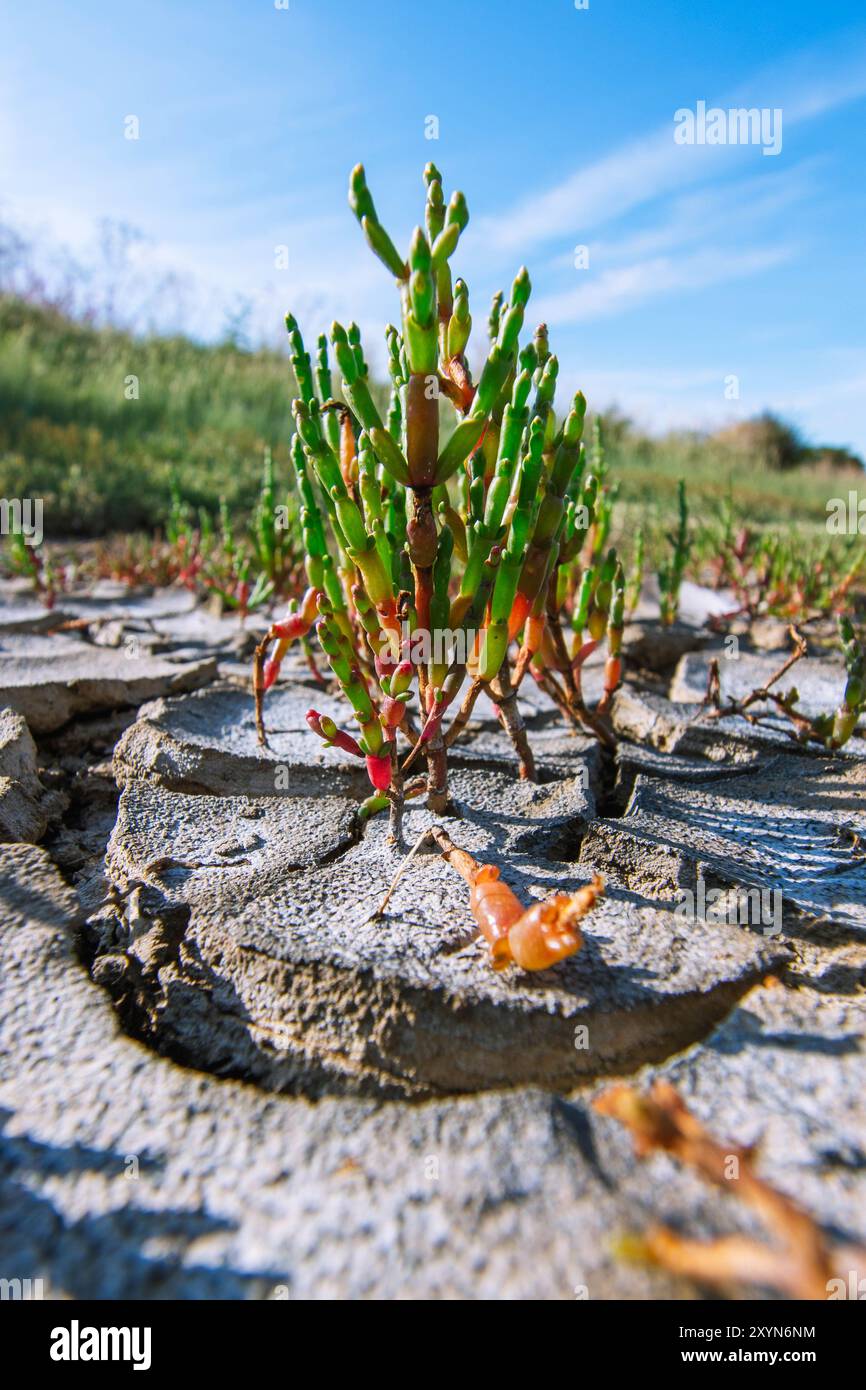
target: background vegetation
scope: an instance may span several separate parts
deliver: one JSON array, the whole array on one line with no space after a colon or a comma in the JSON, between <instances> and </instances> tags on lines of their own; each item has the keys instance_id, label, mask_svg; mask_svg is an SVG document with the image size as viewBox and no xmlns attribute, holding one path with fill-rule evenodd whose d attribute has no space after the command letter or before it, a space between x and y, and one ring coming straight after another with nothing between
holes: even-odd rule
<instances>
[{"instance_id":1,"label":"background vegetation","mask_svg":"<svg viewBox=\"0 0 866 1390\"><path fill-rule=\"evenodd\" d=\"M250 565L261 547L262 506L287 500L293 376L287 353L277 336L274 346L253 346L243 304L225 308L223 341L207 345L165 325L187 323L185 282L171 272L152 273L141 260L142 235L126 224L103 220L92 247L74 256L65 247L41 246L0 221L0 498L42 498L45 535L52 544L108 536L118 573L185 574L193 551L215 530L225 536L225 526L251 530ZM654 568L666 551L676 518L678 479L687 480L693 574L714 565L720 582L731 568L719 562L720 551L731 552L741 530L780 534L792 564L827 568L826 500L864 482L862 464L838 449L810 446L786 423L768 415L711 435L688 431L651 439L615 408L604 410L604 434L611 481L618 491L611 538L629 558L640 525L648 564ZM831 567L848 567L851 559L836 537ZM244 582L240 558L229 554L226 569ZM273 479L262 492L263 460L270 453ZM168 550L154 548L153 535L168 542ZM18 567L32 556L18 554Z\"/></svg>"},{"instance_id":2,"label":"background vegetation","mask_svg":"<svg viewBox=\"0 0 866 1390\"><path fill-rule=\"evenodd\" d=\"M230 340L208 347L182 336L134 335L131 331L79 321L54 306L0 294L0 497L42 497L48 537L63 538L165 527L173 483L187 502L215 510L222 496L232 510L247 511L258 497L264 448L272 449L278 481L288 478L288 444L294 383L287 357L273 349L249 350ZM863 478L858 462L840 451L806 447L792 428L768 416L713 436L689 433L649 439L614 411L605 416L608 457L626 515L638 508L650 523L668 524L674 513L678 478L686 477L692 518L714 521L732 498L737 515L753 524L792 522L823 531L827 497ZM138 399L127 399L127 378L138 380Z\"/></svg>"}]
</instances>

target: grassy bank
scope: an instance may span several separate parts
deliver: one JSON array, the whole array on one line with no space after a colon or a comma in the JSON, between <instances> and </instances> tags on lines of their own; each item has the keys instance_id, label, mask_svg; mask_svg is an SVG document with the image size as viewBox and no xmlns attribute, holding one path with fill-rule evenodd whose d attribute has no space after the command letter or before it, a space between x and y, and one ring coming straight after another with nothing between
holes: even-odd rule
<instances>
[{"instance_id":1,"label":"grassy bank","mask_svg":"<svg viewBox=\"0 0 866 1390\"><path fill-rule=\"evenodd\" d=\"M233 509L252 506L260 483L263 449L269 445L285 474L293 378L286 358L274 352L247 353L231 345L201 346L183 338L134 338L127 333L75 323L51 310L4 297L0 301L0 496L43 497L46 530L49 535L90 535L164 526L169 505L172 475L184 497L194 505L214 506L222 495Z\"/></svg>"}]
</instances>

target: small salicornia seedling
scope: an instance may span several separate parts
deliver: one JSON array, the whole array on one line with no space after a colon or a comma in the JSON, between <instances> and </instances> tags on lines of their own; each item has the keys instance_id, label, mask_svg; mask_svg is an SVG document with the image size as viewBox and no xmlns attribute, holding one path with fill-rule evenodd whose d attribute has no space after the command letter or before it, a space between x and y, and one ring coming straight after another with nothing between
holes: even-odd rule
<instances>
[{"instance_id":1,"label":"small salicornia seedling","mask_svg":"<svg viewBox=\"0 0 866 1390\"><path fill-rule=\"evenodd\" d=\"M643 526L639 526L635 534L632 564L627 583L626 602L625 606L627 615L631 616L637 608L641 597L645 556L645 542Z\"/></svg>"},{"instance_id":2,"label":"small salicornia seedling","mask_svg":"<svg viewBox=\"0 0 866 1390\"><path fill-rule=\"evenodd\" d=\"M744 525L734 534L726 513L724 529L705 528L701 537L701 547L717 588L726 583L733 590L739 606L728 618L744 613L752 618L765 614L772 614L801 624L829 612L838 612L848 606L848 594L866 566L866 552L859 537L834 537L819 543L812 536L787 529L785 533L755 533Z\"/></svg>"},{"instance_id":3,"label":"small salicornia seedling","mask_svg":"<svg viewBox=\"0 0 866 1390\"><path fill-rule=\"evenodd\" d=\"M658 579L660 594L660 616L663 624L670 625L675 622L678 614L681 587L691 547L688 526L688 511L685 482L681 479L678 485L678 525L676 533L669 538L673 553L670 558L663 562L658 571Z\"/></svg>"},{"instance_id":4,"label":"small salicornia seedling","mask_svg":"<svg viewBox=\"0 0 866 1390\"><path fill-rule=\"evenodd\" d=\"M171 503L166 524L166 550L162 567L188 587L208 596L217 595L224 607L244 618L276 597L297 592L302 565L297 495L293 488L284 504L278 505L273 460L269 449L265 449L260 493L248 524L236 531L226 500L221 499L217 526L206 508L199 508L196 519L191 506L183 498L176 480L171 481Z\"/></svg>"},{"instance_id":5,"label":"small salicornia seedling","mask_svg":"<svg viewBox=\"0 0 866 1390\"><path fill-rule=\"evenodd\" d=\"M4 540L8 566L12 574L25 578L31 582L39 599L48 610L54 607L58 591L62 592L66 585L67 572L64 564L55 564L41 541L38 545L31 544L20 530L13 529Z\"/></svg>"},{"instance_id":6,"label":"small salicornia seedling","mask_svg":"<svg viewBox=\"0 0 866 1390\"><path fill-rule=\"evenodd\" d=\"M781 679L808 651L805 640L792 625L789 632L795 650L762 687L755 689L741 699L722 702L718 661L711 662L705 703L712 707L711 717L740 716L755 724L770 723L772 713L755 712L755 706L772 705L775 713L790 721L790 737L799 743L816 742L831 752L844 746L853 735L859 719L866 708L866 647L856 634L850 617L843 615L837 619L839 638L845 663L846 681L841 701L837 710L809 717L799 707L800 694L795 686L781 693L773 688Z\"/></svg>"}]
</instances>

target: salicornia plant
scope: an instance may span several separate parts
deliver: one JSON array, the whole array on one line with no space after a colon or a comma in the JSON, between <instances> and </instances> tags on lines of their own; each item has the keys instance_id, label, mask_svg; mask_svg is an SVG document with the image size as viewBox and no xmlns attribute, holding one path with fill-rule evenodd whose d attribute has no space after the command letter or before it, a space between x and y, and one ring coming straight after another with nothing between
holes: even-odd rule
<instances>
[{"instance_id":1,"label":"salicornia plant","mask_svg":"<svg viewBox=\"0 0 866 1390\"><path fill-rule=\"evenodd\" d=\"M643 527L639 526L635 534L634 547L632 565L627 584L626 611L629 616L633 614L637 608L640 601L642 589L645 551L645 544Z\"/></svg>"},{"instance_id":2,"label":"salicornia plant","mask_svg":"<svg viewBox=\"0 0 866 1390\"><path fill-rule=\"evenodd\" d=\"M838 634L845 666L846 682L840 703L836 710L809 716L799 708L800 696L795 686L781 693L773 688L807 653L806 641L792 624L788 630L795 650L762 687L755 689L741 699L722 699L718 659L711 660L705 704L711 706L711 717L740 716L755 724L773 723L773 715L784 717L792 726L789 731L791 738L800 743L816 742L832 752L844 746L854 733L860 718L866 709L866 645L858 638L850 617L842 614L837 619Z\"/></svg>"},{"instance_id":3,"label":"salicornia plant","mask_svg":"<svg viewBox=\"0 0 866 1390\"><path fill-rule=\"evenodd\" d=\"M298 497L293 488L284 503L278 503L274 466L270 450L265 448L260 493L249 523L237 529L225 499L220 499L218 525L204 507L196 512L183 498L174 479L171 485L171 503L167 519L164 554L153 553L143 567L133 561L123 577L145 579L155 577L165 582L175 579L203 596L217 596L223 607L237 613L242 619L275 598L295 593L299 587L302 565ZM156 566L156 576L148 573Z\"/></svg>"},{"instance_id":4,"label":"salicornia plant","mask_svg":"<svg viewBox=\"0 0 866 1390\"><path fill-rule=\"evenodd\" d=\"M837 748L843 746L852 735L866 704L866 648L857 638L850 618L844 614L838 618L839 637L846 668L846 683L841 703L835 714L818 728L819 735L823 734L829 747Z\"/></svg>"},{"instance_id":5,"label":"salicornia plant","mask_svg":"<svg viewBox=\"0 0 866 1390\"><path fill-rule=\"evenodd\" d=\"M676 620L679 608L680 591L691 548L688 526L688 511L685 482L680 480L678 486L678 525L676 533L669 538L672 549L672 555L662 563L658 571L658 578L660 594L660 614L663 625L672 625Z\"/></svg>"},{"instance_id":6,"label":"salicornia plant","mask_svg":"<svg viewBox=\"0 0 866 1390\"><path fill-rule=\"evenodd\" d=\"M495 295L488 323L489 341L476 379L467 355L472 326L467 285L452 276L451 262L469 217L464 196L455 192L446 205L440 174L432 163L425 168L426 226L416 228L405 259L380 223L361 165L351 173L349 202L372 249L396 281L401 303L401 326L386 329L390 393L385 408L375 398L357 325L333 323L329 340L341 381L336 395L327 341L319 337L314 366L294 316L287 316L291 360L297 384L292 459L297 481L309 588L298 608L272 627L257 651L254 680L259 737L265 739L261 704L289 644L315 627L320 644L361 731L357 739L312 710L307 722L326 743L365 759L374 791L364 812L400 807L405 797L427 792L431 809L442 813L448 806L447 749L466 728L479 692L487 691L519 757L521 776L534 777L534 763L516 696L529 673L572 723L611 741L604 711L619 681L624 602L624 577L615 552L606 548L611 503L599 426L589 468L582 441L586 402L579 391L561 423L553 413L558 364L543 324L522 348L519 343L531 284L525 267L518 272L507 299ZM609 645L601 712L589 710L581 693L581 667L606 636ZM455 420L449 434L442 427L448 413Z\"/></svg>"}]
</instances>

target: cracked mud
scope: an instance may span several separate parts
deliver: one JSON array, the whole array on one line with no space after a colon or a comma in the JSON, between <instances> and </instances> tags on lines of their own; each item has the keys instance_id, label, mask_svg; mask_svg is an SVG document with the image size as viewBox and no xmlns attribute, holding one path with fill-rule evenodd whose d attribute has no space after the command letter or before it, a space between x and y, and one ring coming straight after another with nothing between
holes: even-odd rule
<instances>
[{"instance_id":1,"label":"cracked mud","mask_svg":"<svg viewBox=\"0 0 866 1390\"><path fill-rule=\"evenodd\" d=\"M622 1131L587 1108L602 1076L669 1077L705 1124L744 1143L759 1142L768 1173L838 1233L864 1239L866 1124L862 1096L866 929L862 739L833 761L739 720L696 724L693 700L708 659L705 636L675 633L662 675L674 679L670 700L654 685L629 684L616 700L615 721L624 741L612 762L590 741L568 736L538 698L524 709L541 774L537 785L519 783L490 707L478 702L470 742L452 750L461 845L494 863L526 903L604 873L609 885L577 956L538 976L493 973L472 927L465 884L433 854L419 854L402 877L383 919L372 915L401 858L375 820L361 833L354 809L364 786L357 767L311 741L303 717L311 697L304 673L291 665L270 706L271 750L257 749L237 623L210 619L204 643L184 603L159 595L131 606L115 598L78 606L109 644L141 639L139 658L65 634L48 671L44 612L8 605L0 629L4 713L0 721L0 869L4 1059L0 1076L0 1199L14 1218L3 1227L10 1261L45 1273L53 1290L80 1296L264 1297L285 1283L295 1296L566 1297L582 1277L599 1297L681 1297L677 1281L612 1259L609 1233L660 1218L708 1235L748 1229L748 1220L660 1156L636 1167ZM684 917L676 901L700 891L752 888L782 895L781 931ZM132 1195L122 1173L124 1154L140 1155L141 1180ZM430 818L412 806L404 830L410 845ZM402 1274L383 1256L396 1228ZM839 673L815 670L816 699ZM651 650L641 628L631 636L635 653Z\"/></svg>"}]
</instances>

